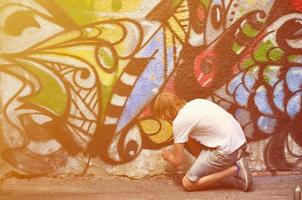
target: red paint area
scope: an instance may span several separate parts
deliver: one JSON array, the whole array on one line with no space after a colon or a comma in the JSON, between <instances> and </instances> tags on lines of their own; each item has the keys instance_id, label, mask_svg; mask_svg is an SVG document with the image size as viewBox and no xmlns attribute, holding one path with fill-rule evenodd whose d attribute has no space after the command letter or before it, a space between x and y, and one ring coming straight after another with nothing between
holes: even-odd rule
<instances>
[{"instance_id":1,"label":"red paint area","mask_svg":"<svg viewBox=\"0 0 302 200\"><path fill-rule=\"evenodd\" d=\"M213 82L216 72L216 67L214 61L214 53L211 51L206 51L208 52L204 52L197 56L194 63L194 71L197 82L202 86L200 87L210 87L212 82Z\"/></svg>"},{"instance_id":2,"label":"red paint area","mask_svg":"<svg viewBox=\"0 0 302 200\"><path fill-rule=\"evenodd\" d=\"M292 0L290 1L293 8L297 11L298 11L302 12L302 0Z\"/></svg>"}]
</instances>

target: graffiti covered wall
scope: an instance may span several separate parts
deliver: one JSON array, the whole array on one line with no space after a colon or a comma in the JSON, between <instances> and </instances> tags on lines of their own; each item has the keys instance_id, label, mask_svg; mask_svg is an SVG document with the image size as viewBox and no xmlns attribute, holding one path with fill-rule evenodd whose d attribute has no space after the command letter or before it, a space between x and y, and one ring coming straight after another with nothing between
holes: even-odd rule
<instances>
[{"instance_id":1,"label":"graffiti covered wall","mask_svg":"<svg viewBox=\"0 0 302 200\"><path fill-rule=\"evenodd\" d=\"M82 171L91 165L91 159L101 161L99 165L120 167L124 165L141 167L147 170L161 166L154 164L151 168L148 158L159 160L159 149L173 143L171 122L154 118L150 112L150 105L157 94L162 91L170 91L187 100L195 98L204 98L212 100L230 112L240 123L249 141L250 160L259 161L251 164L254 170L294 170L301 162L302 150L302 2L298 0L148 0L123 1L119 0L72 0L5 0L0 2L1 27L0 32L0 95L1 116L0 149L1 159L6 165L20 172L32 175L50 175Z\"/></svg>"}]
</instances>

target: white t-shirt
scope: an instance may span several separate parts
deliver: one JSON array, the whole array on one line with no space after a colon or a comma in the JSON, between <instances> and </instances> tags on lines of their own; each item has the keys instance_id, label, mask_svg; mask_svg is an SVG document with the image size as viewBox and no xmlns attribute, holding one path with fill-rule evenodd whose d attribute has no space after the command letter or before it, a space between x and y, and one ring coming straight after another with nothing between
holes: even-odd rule
<instances>
[{"instance_id":1,"label":"white t-shirt","mask_svg":"<svg viewBox=\"0 0 302 200\"><path fill-rule=\"evenodd\" d=\"M230 154L236 150L246 142L246 139L243 131L240 125L233 116L218 105L208 100L200 99L195 99L185 104L183 108L179 111L173 123L173 131L174 143L184 143L188 141L188 136L196 140L205 146L213 148L217 148L221 153Z\"/></svg>"}]
</instances>

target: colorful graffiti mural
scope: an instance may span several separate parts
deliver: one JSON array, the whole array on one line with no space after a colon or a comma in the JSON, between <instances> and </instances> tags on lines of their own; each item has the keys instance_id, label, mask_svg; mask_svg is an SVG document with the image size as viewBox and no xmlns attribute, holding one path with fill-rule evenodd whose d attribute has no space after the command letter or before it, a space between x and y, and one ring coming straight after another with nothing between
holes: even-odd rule
<instances>
[{"instance_id":1,"label":"colorful graffiti mural","mask_svg":"<svg viewBox=\"0 0 302 200\"><path fill-rule=\"evenodd\" d=\"M156 150L173 143L171 122L153 118L149 110L153 99L160 91L169 90L187 100L195 98L207 98L219 104L235 116L241 124L250 142L270 138L265 151L265 159L267 168L277 170L290 170L296 165L285 158L285 150L291 152L287 145L289 134L298 145L302 146L301 126L302 114L301 110L302 100L302 18L301 1L243 0L176 0L94 1L41 0L29 1L6 0L0 2L0 38L1 136L1 156L8 163L18 169L33 175L50 174L58 170L68 162L68 157L82 153L90 157L98 157L112 166L132 161L145 149ZM302 156L291 153L297 158Z\"/></svg>"}]
</instances>

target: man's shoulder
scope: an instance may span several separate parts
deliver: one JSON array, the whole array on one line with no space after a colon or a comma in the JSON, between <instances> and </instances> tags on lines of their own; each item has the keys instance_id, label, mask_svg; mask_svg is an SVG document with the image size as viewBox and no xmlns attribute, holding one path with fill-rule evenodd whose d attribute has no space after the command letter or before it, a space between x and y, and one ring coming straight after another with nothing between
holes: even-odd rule
<instances>
[{"instance_id":1,"label":"man's shoulder","mask_svg":"<svg viewBox=\"0 0 302 200\"><path fill-rule=\"evenodd\" d=\"M188 102L186 105L191 106L193 106L198 105L196 106L201 105L206 105L213 104L213 102L209 100L198 98L196 99L194 99Z\"/></svg>"},{"instance_id":2,"label":"man's shoulder","mask_svg":"<svg viewBox=\"0 0 302 200\"><path fill-rule=\"evenodd\" d=\"M190 101L184 106L183 113L199 113L199 115L208 115L210 111L211 112L218 111L222 109L219 105L209 100L205 99L195 99Z\"/></svg>"}]
</instances>

